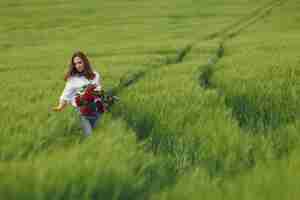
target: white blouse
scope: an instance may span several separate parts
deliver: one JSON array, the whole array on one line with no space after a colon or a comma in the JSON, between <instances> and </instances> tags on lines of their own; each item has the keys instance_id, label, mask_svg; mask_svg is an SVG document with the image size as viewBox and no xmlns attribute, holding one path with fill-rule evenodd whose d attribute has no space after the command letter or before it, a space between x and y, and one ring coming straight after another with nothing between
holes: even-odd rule
<instances>
[{"instance_id":1,"label":"white blouse","mask_svg":"<svg viewBox=\"0 0 300 200\"><path fill-rule=\"evenodd\" d=\"M94 71L95 75L94 79L90 80L89 80L84 76L77 76L77 75L69 77L69 78L66 83L65 87L60 97L60 102L64 100L65 101L72 104L74 107L78 107L77 106L75 102L75 97L82 87L87 85L90 84L94 84L97 86L96 90L101 90L100 77L99 73L95 72Z\"/></svg>"}]
</instances>

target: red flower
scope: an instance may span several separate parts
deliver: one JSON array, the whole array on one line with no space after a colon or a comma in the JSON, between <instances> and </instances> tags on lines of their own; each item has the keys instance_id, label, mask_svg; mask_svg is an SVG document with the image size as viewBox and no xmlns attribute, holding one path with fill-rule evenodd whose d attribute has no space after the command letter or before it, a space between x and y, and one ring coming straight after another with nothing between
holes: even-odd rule
<instances>
[{"instance_id":1,"label":"red flower","mask_svg":"<svg viewBox=\"0 0 300 200\"><path fill-rule=\"evenodd\" d=\"M103 113L101 112L106 112L106 108L104 103L102 101L99 92L95 90L97 86L93 85L88 85L85 89L83 94L75 97L75 102L76 104L79 108L81 114L87 116L91 116L96 115L97 112Z\"/></svg>"},{"instance_id":2,"label":"red flower","mask_svg":"<svg viewBox=\"0 0 300 200\"><path fill-rule=\"evenodd\" d=\"M87 102L94 102L94 101L96 98L97 97L93 95L93 94L85 92L82 96L81 99Z\"/></svg>"},{"instance_id":3,"label":"red flower","mask_svg":"<svg viewBox=\"0 0 300 200\"><path fill-rule=\"evenodd\" d=\"M90 106L82 106L81 105L80 110L81 115L87 116L91 116L96 115L96 112L92 110Z\"/></svg>"},{"instance_id":4,"label":"red flower","mask_svg":"<svg viewBox=\"0 0 300 200\"><path fill-rule=\"evenodd\" d=\"M79 95L75 97L75 102L77 106L81 106L82 104L81 97Z\"/></svg>"},{"instance_id":5,"label":"red flower","mask_svg":"<svg viewBox=\"0 0 300 200\"><path fill-rule=\"evenodd\" d=\"M85 94L89 94L90 96L94 91L95 93L96 86L94 85L88 85L86 89L85 90Z\"/></svg>"},{"instance_id":6,"label":"red flower","mask_svg":"<svg viewBox=\"0 0 300 200\"><path fill-rule=\"evenodd\" d=\"M96 101L96 104L98 112L102 112L101 113L108 111L107 110L104 104L103 103L100 98Z\"/></svg>"}]
</instances>

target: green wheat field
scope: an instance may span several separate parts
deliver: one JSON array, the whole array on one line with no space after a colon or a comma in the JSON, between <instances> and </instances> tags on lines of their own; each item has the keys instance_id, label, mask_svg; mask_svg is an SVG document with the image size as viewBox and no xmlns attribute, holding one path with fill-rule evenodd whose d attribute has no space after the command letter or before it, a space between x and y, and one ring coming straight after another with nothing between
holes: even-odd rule
<instances>
[{"instance_id":1,"label":"green wheat field","mask_svg":"<svg viewBox=\"0 0 300 200\"><path fill-rule=\"evenodd\" d=\"M294 0L97 0L0 0L0 7L0 187L0 200L54 200L120 200L206 200L297 200L300 196L298 188L300 184L300 34L300 3ZM102 84L105 90L114 90L120 99L109 112L105 113L91 137L84 138L80 128L78 116L70 105L63 113L55 113L50 109L56 105L65 83L63 79L72 54L76 49L87 53L93 67L102 75Z\"/></svg>"}]
</instances>

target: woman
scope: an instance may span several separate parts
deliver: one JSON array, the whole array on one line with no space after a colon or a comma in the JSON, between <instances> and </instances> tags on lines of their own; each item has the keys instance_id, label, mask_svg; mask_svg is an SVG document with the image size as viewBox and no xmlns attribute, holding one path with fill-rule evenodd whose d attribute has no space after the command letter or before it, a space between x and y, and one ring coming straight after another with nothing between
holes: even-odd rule
<instances>
[{"instance_id":1,"label":"woman","mask_svg":"<svg viewBox=\"0 0 300 200\"><path fill-rule=\"evenodd\" d=\"M79 51L73 54L70 64L69 69L65 75L64 79L66 83L65 87L60 97L59 102L57 106L53 108L54 111L59 112L63 111L65 107L69 104L73 105L80 114L80 120L81 126L85 135L87 136L91 135L92 131L96 124L96 123L100 116L101 112L100 110L93 110L96 112L91 113L87 113L81 112L82 110L78 102L79 93L85 88L90 85L93 85L96 92L101 90L100 80L100 76L97 72L92 70L90 63L86 55Z\"/></svg>"}]
</instances>

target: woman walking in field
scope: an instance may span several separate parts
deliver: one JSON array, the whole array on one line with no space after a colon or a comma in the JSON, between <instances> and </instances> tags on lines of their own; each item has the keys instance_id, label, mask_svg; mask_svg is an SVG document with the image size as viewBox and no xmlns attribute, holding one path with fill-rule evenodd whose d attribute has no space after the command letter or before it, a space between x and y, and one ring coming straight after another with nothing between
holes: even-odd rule
<instances>
[{"instance_id":1,"label":"woman walking in field","mask_svg":"<svg viewBox=\"0 0 300 200\"><path fill-rule=\"evenodd\" d=\"M99 94L101 90L100 77L99 73L93 70L87 57L84 53L78 51L73 54L68 71L65 75L64 79L66 82L65 87L59 99L59 104L53 108L54 111L59 112L63 111L66 106L70 104L76 108L79 113L81 126L84 133L87 136L91 135L92 131L96 124L102 112L104 112L104 107L98 94Z\"/></svg>"}]
</instances>

